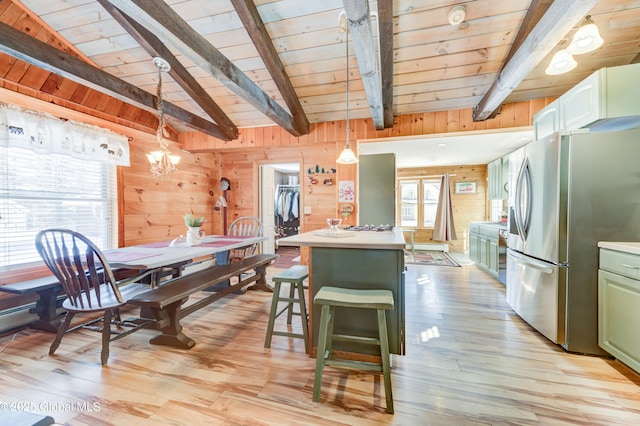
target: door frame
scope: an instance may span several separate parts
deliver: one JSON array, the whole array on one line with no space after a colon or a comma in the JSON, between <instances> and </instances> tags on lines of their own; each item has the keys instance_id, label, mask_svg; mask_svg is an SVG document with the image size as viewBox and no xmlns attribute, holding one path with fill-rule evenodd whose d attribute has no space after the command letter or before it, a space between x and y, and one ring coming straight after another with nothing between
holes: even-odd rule
<instances>
[{"instance_id":1,"label":"door frame","mask_svg":"<svg viewBox=\"0 0 640 426\"><path fill-rule=\"evenodd\" d=\"M283 158L279 160L266 160L254 161L253 166L254 188L257 188L257 191L253 191L253 195L254 215L262 220L261 195L263 189L261 179L261 167L277 164L298 164L298 179L300 186L299 207L300 205L300 233L303 232L305 224L305 216L303 213L304 199L303 184L302 159L298 157L293 157L289 158Z\"/></svg>"}]
</instances>

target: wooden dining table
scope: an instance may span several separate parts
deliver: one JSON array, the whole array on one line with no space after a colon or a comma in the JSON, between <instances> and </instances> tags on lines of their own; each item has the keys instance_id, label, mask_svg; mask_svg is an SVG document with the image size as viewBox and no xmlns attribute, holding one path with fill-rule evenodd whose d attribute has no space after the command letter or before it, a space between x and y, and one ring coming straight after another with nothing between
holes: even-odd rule
<instances>
[{"instance_id":1,"label":"wooden dining table","mask_svg":"<svg viewBox=\"0 0 640 426\"><path fill-rule=\"evenodd\" d=\"M235 249L256 244L268 238L260 236L256 237L213 235L204 237L199 244L188 246L185 242L164 241L125 247L103 251L112 269L128 269L141 271L171 269L174 277L179 276L183 267L199 260L215 259L215 264L222 265L227 263L229 251ZM161 274L156 273L151 275L152 287L158 285L156 281Z\"/></svg>"},{"instance_id":2,"label":"wooden dining table","mask_svg":"<svg viewBox=\"0 0 640 426\"><path fill-rule=\"evenodd\" d=\"M223 265L227 263L229 251L234 249L248 246L264 241L267 237L252 237L213 235L204 237L199 244L191 246L184 244L176 244L171 241L164 241L125 247L103 251L111 268L121 273L126 269L136 274L152 270L149 283L152 288L157 286L159 279L170 274L174 278L182 275L183 268L188 265L194 265L200 260L214 260L217 265ZM61 320L57 312L61 302L57 299L62 287L53 275L44 277L16 283L9 283L5 284L0 281L0 291L20 295L34 294L39 297L32 312L38 315L38 319L31 324L35 328L56 333Z\"/></svg>"}]
</instances>

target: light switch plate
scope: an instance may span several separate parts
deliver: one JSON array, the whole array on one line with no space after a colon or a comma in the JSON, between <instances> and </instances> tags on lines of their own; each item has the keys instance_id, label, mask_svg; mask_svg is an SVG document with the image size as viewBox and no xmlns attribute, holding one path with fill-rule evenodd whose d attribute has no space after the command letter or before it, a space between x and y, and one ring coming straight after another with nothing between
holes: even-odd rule
<instances>
[{"instance_id":1,"label":"light switch plate","mask_svg":"<svg viewBox=\"0 0 640 426\"><path fill-rule=\"evenodd\" d=\"M304 214L307 215L311 214L311 207L309 206L304 206Z\"/></svg>"}]
</instances>

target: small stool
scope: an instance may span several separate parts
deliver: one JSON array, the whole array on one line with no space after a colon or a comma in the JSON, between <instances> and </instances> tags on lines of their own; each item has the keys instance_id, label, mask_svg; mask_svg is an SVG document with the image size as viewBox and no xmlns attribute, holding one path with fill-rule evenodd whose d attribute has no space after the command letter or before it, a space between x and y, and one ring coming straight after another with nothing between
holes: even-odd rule
<instances>
[{"instance_id":1,"label":"small stool","mask_svg":"<svg viewBox=\"0 0 640 426\"><path fill-rule=\"evenodd\" d=\"M284 336L303 339L305 346L305 353L309 351L308 336L308 319L304 293L304 287L303 282L308 276L308 267L304 265L296 265L272 277L275 285L274 288L270 313L264 347L269 349L273 335ZM292 315L300 315L302 324L302 334L288 332L286 331L274 331L274 327L275 319L285 312L287 310L287 325L292 324ZM289 297L280 297L280 291L282 282L290 283L289 293ZM287 304L283 309L277 312L279 302L287 302ZM298 303L299 307L299 312L294 311L294 303ZM298 297L295 297L295 289L298 293Z\"/></svg>"},{"instance_id":2,"label":"small stool","mask_svg":"<svg viewBox=\"0 0 640 426\"><path fill-rule=\"evenodd\" d=\"M323 370L324 366L353 367L373 371L379 371L383 372L387 413L394 413L390 369L390 358L385 310L394 310L394 301L392 292L388 290L360 290L325 286L318 291L313 302L322 306L319 332L313 397L313 401L319 401ZM374 338L349 335L333 334L334 316L334 310L336 306L351 308L365 308L377 310L379 338ZM381 363L359 361L331 358L332 343L335 340L380 346Z\"/></svg>"}]
</instances>

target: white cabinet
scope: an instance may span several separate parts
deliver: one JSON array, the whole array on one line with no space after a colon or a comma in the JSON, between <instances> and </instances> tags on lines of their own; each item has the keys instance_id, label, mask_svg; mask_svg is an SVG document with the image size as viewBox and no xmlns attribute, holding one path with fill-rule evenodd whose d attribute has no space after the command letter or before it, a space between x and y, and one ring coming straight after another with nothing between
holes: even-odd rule
<instances>
[{"instance_id":1,"label":"white cabinet","mask_svg":"<svg viewBox=\"0 0 640 426\"><path fill-rule=\"evenodd\" d=\"M640 339L637 334L640 329L640 255L600 248L600 268L598 272L598 345L636 371L640 373Z\"/></svg>"}]
</instances>

